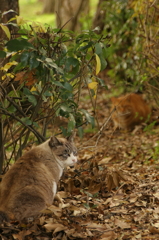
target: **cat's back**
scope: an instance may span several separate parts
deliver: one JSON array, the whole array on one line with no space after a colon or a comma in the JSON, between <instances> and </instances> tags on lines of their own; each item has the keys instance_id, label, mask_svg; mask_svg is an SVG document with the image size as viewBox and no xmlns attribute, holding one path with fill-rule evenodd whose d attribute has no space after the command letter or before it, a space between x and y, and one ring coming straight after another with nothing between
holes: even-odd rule
<instances>
[{"instance_id":1,"label":"cat's back","mask_svg":"<svg viewBox=\"0 0 159 240\"><path fill-rule=\"evenodd\" d=\"M149 105L143 97L142 95L133 93L130 95L131 101L131 105L134 110L134 113L138 112L141 116L146 117L147 117L147 115L151 113L151 110Z\"/></svg>"},{"instance_id":2,"label":"cat's back","mask_svg":"<svg viewBox=\"0 0 159 240\"><path fill-rule=\"evenodd\" d=\"M14 163L7 172L4 176L3 179L9 179L7 178L13 179L13 175L15 180L16 179L19 177L25 176L25 172L26 173L28 177L30 173L34 171L35 168L38 168L36 167L41 165L39 164L44 162L44 160L42 156L46 154L44 150L41 152L38 151L40 150L36 147L34 148L27 152ZM43 155L42 153L43 151Z\"/></svg>"},{"instance_id":3,"label":"cat's back","mask_svg":"<svg viewBox=\"0 0 159 240\"><path fill-rule=\"evenodd\" d=\"M35 185L36 181L38 185L40 183L41 183L45 180L49 179L50 178L52 182L52 179L51 168L53 168L53 162L51 158L53 156L43 149L36 147L27 152L14 163L3 177L0 186L0 195L4 197L0 198L0 202L1 204L1 199L5 199L4 198L6 194L6 198L9 197L8 193L8 189L11 196L13 194L17 191L27 186L30 186ZM46 163L49 162L48 164Z\"/></svg>"}]
</instances>

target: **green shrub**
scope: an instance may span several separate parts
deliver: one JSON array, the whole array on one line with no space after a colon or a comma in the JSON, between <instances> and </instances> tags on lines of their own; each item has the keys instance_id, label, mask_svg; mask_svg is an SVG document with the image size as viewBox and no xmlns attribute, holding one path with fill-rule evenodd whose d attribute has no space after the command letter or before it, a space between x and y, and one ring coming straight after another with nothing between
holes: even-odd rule
<instances>
[{"instance_id":1,"label":"green shrub","mask_svg":"<svg viewBox=\"0 0 159 240\"><path fill-rule=\"evenodd\" d=\"M80 109L79 105L81 93L83 88L88 89L88 93L93 100L96 94L96 89L100 82L96 75L106 64L105 60L106 48L104 43L104 39L95 34L93 31L84 31L76 36L73 32L60 29L53 29L49 26L44 26L41 24L26 25L21 18L21 25L18 32L17 37L8 41L3 40L6 47L0 52L0 56L4 58L2 69L3 73L1 81L1 96L0 111L5 127L5 132L4 143L7 150L10 145L15 146L11 154L10 159L14 153L16 160L21 154L22 150L26 145L31 134L35 136L39 142L44 141L47 137L46 133L49 125L54 123L54 130L56 126L56 119L66 119L67 126L61 124L60 129L64 135L69 135L76 127L81 137L83 132L82 128L85 123L89 123L93 128L95 125L95 118L85 109ZM17 150L16 144L19 144L19 150Z\"/></svg>"}]
</instances>

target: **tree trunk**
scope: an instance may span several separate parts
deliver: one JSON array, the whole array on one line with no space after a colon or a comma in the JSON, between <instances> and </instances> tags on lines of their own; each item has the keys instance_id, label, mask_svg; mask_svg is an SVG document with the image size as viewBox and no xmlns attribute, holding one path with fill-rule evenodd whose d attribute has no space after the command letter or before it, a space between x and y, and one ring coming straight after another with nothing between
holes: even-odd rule
<instances>
[{"instance_id":1,"label":"tree trunk","mask_svg":"<svg viewBox=\"0 0 159 240\"><path fill-rule=\"evenodd\" d=\"M0 17L0 23L6 23L12 18L19 14L19 9L18 0L0 0L0 13L2 14L7 11L12 10L16 11L15 12L11 12L4 15ZM2 169L4 160L5 159L4 146L4 140L3 125L3 121L4 120L0 119L0 174L2 173ZM3 50L4 46L4 41L6 38L6 36L4 32L0 26L0 50ZM11 25L8 25L8 27L11 33L12 38L17 30L17 28ZM1 59L0 57L0 67L6 63L7 59ZM1 81L2 74L2 70L0 73L0 79ZM0 95L0 99L1 101L1 97Z\"/></svg>"},{"instance_id":2,"label":"tree trunk","mask_svg":"<svg viewBox=\"0 0 159 240\"><path fill-rule=\"evenodd\" d=\"M2 17L2 22L5 23L12 18L16 16L14 15L19 15L19 5L18 0L1 0L0 9L0 10L2 13L9 10L14 10L15 12L4 15L3 19Z\"/></svg>"},{"instance_id":3,"label":"tree trunk","mask_svg":"<svg viewBox=\"0 0 159 240\"><path fill-rule=\"evenodd\" d=\"M3 163L5 158L4 153L4 143L3 138L4 140L3 135L3 121L1 118L0 123L0 174L2 174Z\"/></svg>"},{"instance_id":4,"label":"tree trunk","mask_svg":"<svg viewBox=\"0 0 159 240\"><path fill-rule=\"evenodd\" d=\"M8 13L2 16L4 17L1 17L1 23L7 23L10 19L16 17L14 16L19 15L19 5L18 0L0 0L1 1L0 6L0 11L2 14L6 11L12 10L16 12L14 12ZM8 26L11 33L12 34L14 34L17 30L17 28L12 26L13 25L10 25ZM2 29L0 27L0 42L6 37Z\"/></svg>"},{"instance_id":5,"label":"tree trunk","mask_svg":"<svg viewBox=\"0 0 159 240\"><path fill-rule=\"evenodd\" d=\"M16 17L14 16L19 15L19 5L18 0L0 0L0 23L7 23L10 19ZM0 50L3 50L5 44L4 40L8 39L5 33L0 26ZM18 28L11 25L8 25L9 31L10 29L11 37L12 38L14 38L16 31L17 33ZM0 67L5 64L7 60L5 59L1 59L0 57ZM3 15L3 13L9 11L9 10L13 10L14 11ZM2 76L2 71L0 71L0 81ZM16 21L11 21L14 22Z\"/></svg>"},{"instance_id":6,"label":"tree trunk","mask_svg":"<svg viewBox=\"0 0 159 240\"><path fill-rule=\"evenodd\" d=\"M104 5L104 3L108 0L99 0L95 16L93 20L93 28L99 27L99 31L96 33L100 33L99 34L104 30L105 22L106 9Z\"/></svg>"},{"instance_id":7,"label":"tree trunk","mask_svg":"<svg viewBox=\"0 0 159 240\"><path fill-rule=\"evenodd\" d=\"M44 1L44 5L42 13L54 13L55 9L55 0L44 0L43 3Z\"/></svg>"},{"instance_id":8,"label":"tree trunk","mask_svg":"<svg viewBox=\"0 0 159 240\"><path fill-rule=\"evenodd\" d=\"M62 27L69 30L76 31L81 30L80 18L82 15L84 16L88 15L89 9L89 0L77 0L79 1L73 0L55 0L55 10L57 15L56 17L57 27Z\"/></svg>"}]
</instances>

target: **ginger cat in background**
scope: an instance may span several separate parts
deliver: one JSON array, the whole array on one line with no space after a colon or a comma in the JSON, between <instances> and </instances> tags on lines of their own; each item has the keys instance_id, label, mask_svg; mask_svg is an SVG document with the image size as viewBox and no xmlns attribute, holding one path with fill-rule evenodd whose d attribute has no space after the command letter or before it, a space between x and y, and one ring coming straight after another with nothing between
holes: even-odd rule
<instances>
[{"instance_id":1,"label":"ginger cat in background","mask_svg":"<svg viewBox=\"0 0 159 240\"><path fill-rule=\"evenodd\" d=\"M117 98L113 97L111 99L112 104L111 111L115 110L114 111L112 114L112 118L114 123L114 129L119 128L128 130L132 130L135 126L136 125L140 124L149 120L151 113L151 109L142 97L141 95L133 93L132 93Z\"/></svg>"},{"instance_id":2,"label":"ginger cat in background","mask_svg":"<svg viewBox=\"0 0 159 240\"><path fill-rule=\"evenodd\" d=\"M57 138L54 136L45 142L33 148L22 156L16 162L8 171L4 176L0 185L0 223L4 221L14 220L18 220L20 221L26 218L32 217L37 215L48 206L52 204L55 195L57 190L57 184L62 174L65 167L73 165L77 162L77 150L74 144L73 135L67 138Z\"/></svg>"}]
</instances>

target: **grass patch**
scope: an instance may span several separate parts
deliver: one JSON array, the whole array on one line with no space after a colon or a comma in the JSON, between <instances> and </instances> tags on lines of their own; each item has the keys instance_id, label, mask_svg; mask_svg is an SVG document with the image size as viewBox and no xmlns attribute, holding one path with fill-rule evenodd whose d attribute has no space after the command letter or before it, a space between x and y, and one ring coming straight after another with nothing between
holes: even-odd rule
<instances>
[{"instance_id":1,"label":"grass patch","mask_svg":"<svg viewBox=\"0 0 159 240\"><path fill-rule=\"evenodd\" d=\"M55 13L47 14L41 14L43 7L43 3L39 1L35 0L19 0L20 12L20 14L25 20L34 21L40 22L44 24L46 23L50 25L54 28L56 27Z\"/></svg>"}]
</instances>

